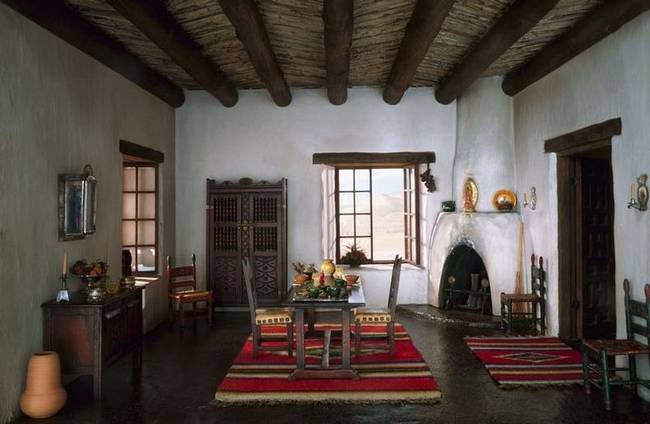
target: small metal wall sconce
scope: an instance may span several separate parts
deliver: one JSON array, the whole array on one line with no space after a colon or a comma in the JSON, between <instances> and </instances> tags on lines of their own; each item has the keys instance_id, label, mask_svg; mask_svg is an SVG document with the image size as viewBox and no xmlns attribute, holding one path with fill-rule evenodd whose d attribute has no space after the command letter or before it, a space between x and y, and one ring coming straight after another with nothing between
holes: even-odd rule
<instances>
[{"instance_id":1,"label":"small metal wall sconce","mask_svg":"<svg viewBox=\"0 0 650 424\"><path fill-rule=\"evenodd\" d=\"M536 210L537 202L536 191L536 187L532 186L527 192L524 192L522 205L527 208L528 208L533 211Z\"/></svg>"},{"instance_id":2,"label":"small metal wall sconce","mask_svg":"<svg viewBox=\"0 0 650 424\"><path fill-rule=\"evenodd\" d=\"M628 208L632 208L636 209L640 211L646 211L648 206L648 195L647 178L647 174L641 174L637 179L637 183L632 183L630 190L630 199L628 203Z\"/></svg>"},{"instance_id":3,"label":"small metal wall sconce","mask_svg":"<svg viewBox=\"0 0 650 424\"><path fill-rule=\"evenodd\" d=\"M422 181L427 189L428 192L433 192L437 190L437 189L434 176L431 174L430 165L431 164L427 164L427 169L420 176L421 181Z\"/></svg>"}]
</instances>

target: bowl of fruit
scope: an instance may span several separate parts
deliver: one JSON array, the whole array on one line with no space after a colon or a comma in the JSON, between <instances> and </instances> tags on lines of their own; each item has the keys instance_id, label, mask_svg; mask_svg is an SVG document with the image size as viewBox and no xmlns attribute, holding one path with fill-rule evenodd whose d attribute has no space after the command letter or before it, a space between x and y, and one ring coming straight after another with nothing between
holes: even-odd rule
<instances>
[{"instance_id":1,"label":"bowl of fruit","mask_svg":"<svg viewBox=\"0 0 650 424\"><path fill-rule=\"evenodd\" d=\"M84 285L89 289L92 289L99 285L107 276L108 265L103 261L88 262L87 260L83 259L77 261L71 268L71 274L79 278Z\"/></svg>"}]
</instances>

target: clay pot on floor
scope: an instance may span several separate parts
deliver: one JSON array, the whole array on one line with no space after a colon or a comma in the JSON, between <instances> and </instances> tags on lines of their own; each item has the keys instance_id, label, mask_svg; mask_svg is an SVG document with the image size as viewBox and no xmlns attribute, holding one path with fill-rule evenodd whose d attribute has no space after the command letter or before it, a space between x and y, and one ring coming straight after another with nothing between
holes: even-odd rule
<instances>
[{"instance_id":1,"label":"clay pot on floor","mask_svg":"<svg viewBox=\"0 0 650 424\"><path fill-rule=\"evenodd\" d=\"M33 418L45 418L56 414L64 405L68 395L61 385L60 360L58 354L52 351L45 351L33 354L29 360L25 390L20 399L20 407L23 413Z\"/></svg>"}]
</instances>

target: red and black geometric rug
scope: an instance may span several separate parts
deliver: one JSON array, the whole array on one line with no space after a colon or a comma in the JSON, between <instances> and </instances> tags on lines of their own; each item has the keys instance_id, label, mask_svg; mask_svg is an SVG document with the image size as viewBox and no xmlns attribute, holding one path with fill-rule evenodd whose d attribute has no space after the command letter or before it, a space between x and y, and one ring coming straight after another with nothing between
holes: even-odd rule
<instances>
[{"instance_id":1,"label":"red and black geometric rug","mask_svg":"<svg viewBox=\"0 0 650 424\"><path fill-rule=\"evenodd\" d=\"M215 394L216 404L222 404L337 403L432 403L439 401L441 395L437 383L404 327L398 324L396 328L396 352L393 357L386 351L371 348L378 342L371 337L385 337L386 325L367 325L362 328L363 338L361 356L352 355L352 367L361 375L358 380L339 379L289 380L288 376L294 370L296 362L295 357L289 358L286 351L260 352L256 358L252 358L252 338L248 339ZM306 367L320 365L323 346L322 339L306 339ZM264 337L287 334L285 326L263 326ZM330 356L332 365L340 364L340 342L332 341ZM335 325L318 325L316 329L341 329ZM285 343L270 341L279 345Z\"/></svg>"},{"instance_id":2,"label":"red and black geometric rug","mask_svg":"<svg viewBox=\"0 0 650 424\"><path fill-rule=\"evenodd\" d=\"M542 385L559 385L579 383L583 383L583 374L581 353L562 342L558 337L465 337L465 343L484 365L493 379L500 385L509 386Z\"/></svg>"}]
</instances>

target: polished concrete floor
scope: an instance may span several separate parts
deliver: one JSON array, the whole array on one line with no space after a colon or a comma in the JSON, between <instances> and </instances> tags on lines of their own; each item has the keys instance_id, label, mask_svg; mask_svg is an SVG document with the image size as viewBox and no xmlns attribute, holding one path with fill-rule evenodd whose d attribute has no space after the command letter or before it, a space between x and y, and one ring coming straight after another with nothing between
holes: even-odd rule
<instances>
[{"instance_id":1,"label":"polished concrete floor","mask_svg":"<svg viewBox=\"0 0 650 424\"><path fill-rule=\"evenodd\" d=\"M210 329L200 322L194 331L190 329L181 334L177 329L162 327L146 336L144 354L143 374L139 383L132 384L128 357L108 369L105 380L103 401L95 403L88 396L89 380L77 380L69 387L70 401L58 415L50 419L34 421L41 423L227 423L234 424L257 423L353 423L357 424L404 423L602 423L650 423L650 406L622 387L614 391L614 412L603 411L601 394L596 389L591 396L584 395L580 387L502 390L495 385L481 364L463 344L463 336L497 334L498 330L476 328L443 322L422 320L407 314L400 314L400 320L407 328L440 384L443 399L437 405L346 405L336 406L328 405L253 407L216 407L210 403L219 384L249 333L247 313L217 313L215 328ZM32 422L20 418L18 422Z\"/></svg>"}]
</instances>

